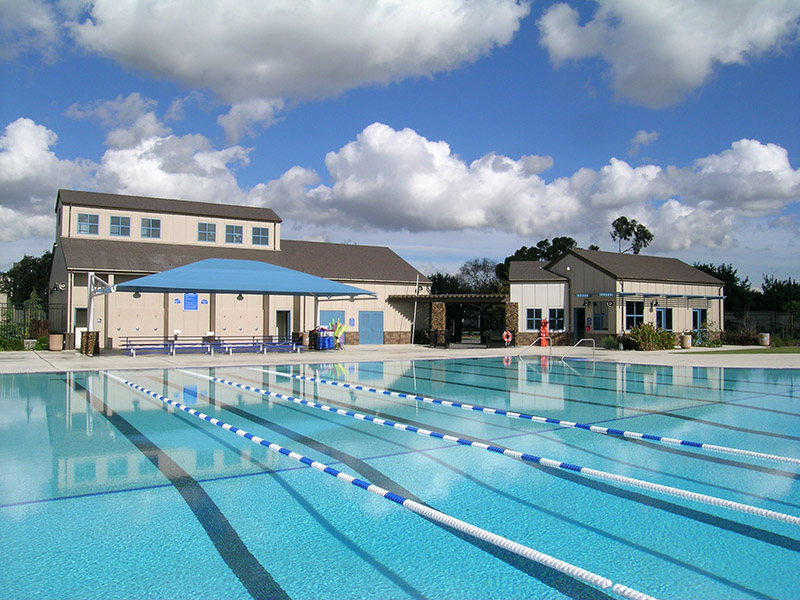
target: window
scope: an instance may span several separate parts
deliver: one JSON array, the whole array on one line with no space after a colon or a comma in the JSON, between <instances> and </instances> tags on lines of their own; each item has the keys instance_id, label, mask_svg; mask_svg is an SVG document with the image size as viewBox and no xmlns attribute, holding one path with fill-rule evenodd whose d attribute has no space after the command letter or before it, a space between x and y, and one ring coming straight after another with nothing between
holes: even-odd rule
<instances>
[{"instance_id":1,"label":"window","mask_svg":"<svg viewBox=\"0 0 800 600\"><path fill-rule=\"evenodd\" d=\"M197 238L198 242L216 242L216 225L212 223L198 223L198 227Z\"/></svg>"},{"instance_id":2,"label":"window","mask_svg":"<svg viewBox=\"0 0 800 600\"><path fill-rule=\"evenodd\" d=\"M252 232L252 245L269 245L269 229L264 227L253 227Z\"/></svg>"},{"instance_id":3,"label":"window","mask_svg":"<svg viewBox=\"0 0 800 600\"><path fill-rule=\"evenodd\" d=\"M692 330L700 330L707 322L707 309L696 308L692 310Z\"/></svg>"},{"instance_id":4,"label":"window","mask_svg":"<svg viewBox=\"0 0 800 600\"><path fill-rule=\"evenodd\" d=\"M79 213L77 219L77 234L84 234L97 235L99 232L99 215L93 214Z\"/></svg>"},{"instance_id":5,"label":"window","mask_svg":"<svg viewBox=\"0 0 800 600\"><path fill-rule=\"evenodd\" d=\"M671 332L673 327L672 322L672 308L656 308L656 327L658 327Z\"/></svg>"},{"instance_id":6,"label":"window","mask_svg":"<svg viewBox=\"0 0 800 600\"><path fill-rule=\"evenodd\" d=\"M526 311L526 330L538 330L540 326L542 318L542 308L528 308Z\"/></svg>"},{"instance_id":7,"label":"window","mask_svg":"<svg viewBox=\"0 0 800 600\"><path fill-rule=\"evenodd\" d=\"M549 331L562 331L565 329L565 325L564 308L550 308L549 311Z\"/></svg>"},{"instance_id":8,"label":"window","mask_svg":"<svg viewBox=\"0 0 800 600\"><path fill-rule=\"evenodd\" d=\"M625 319L625 329L629 330L638 325L644 322L644 301L625 301L625 308L626 312Z\"/></svg>"},{"instance_id":9,"label":"window","mask_svg":"<svg viewBox=\"0 0 800 600\"><path fill-rule=\"evenodd\" d=\"M160 238L160 219L141 218L141 238L151 238L156 239Z\"/></svg>"},{"instance_id":10,"label":"window","mask_svg":"<svg viewBox=\"0 0 800 600\"><path fill-rule=\"evenodd\" d=\"M238 225L226 225L226 229L225 242L233 244L243 244L243 227Z\"/></svg>"},{"instance_id":11,"label":"window","mask_svg":"<svg viewBox=\"0 0 800 600\"><path fill-rule=\"evenodd\" d=\"M114 216L110 216L110 236L130 237L130 217Z\"/></svg>"}]
</instances>

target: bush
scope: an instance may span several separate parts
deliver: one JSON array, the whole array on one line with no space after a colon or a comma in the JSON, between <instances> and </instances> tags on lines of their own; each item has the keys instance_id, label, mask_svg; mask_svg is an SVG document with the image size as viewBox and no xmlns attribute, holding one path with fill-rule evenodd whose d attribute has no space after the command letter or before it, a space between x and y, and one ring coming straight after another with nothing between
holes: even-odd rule
<instances>
[{"instance_id":1,"label":"bush","mask_svg":"<svg viewBox=\"0 0 800 600\"><path fill-rule=\"evenodd\" d=\"M656 328L652 323L643 323L631 328L630 337L635 349L645 351L673 349L675 345L675 338L673 333L660 328Z\"/></svg>"},{"instance_id":2,"label":"bush","mask_svg":"<svg viewBox=\"0 0 800 600\"><path fill-rule=\"evenodd\" d=\"M614 350L618 349L619 345L619 339L615 336L607 336L602 339L601 344L604 349L609 350Z\"/></svg>"},{"instance_id":3,"label":"bush","mask_svg":"<svg viewBox=\"0 0 800 600\"><path fill-rule=\"evenodd\" d=\"M720 347L723 345L722 336L722 332L716 327L716 323L712 322L702 323L700 331L696 330L692 332L692 337L693 345L700 347Z\"/></svg>"},{"instance_id":4,"label":"bush","mask_svg":"<svg viewBox=\"0 0 800 600\"><path fill-rule=\"evenodd\" d=\"M0 350L5 351L16 351L24 349L24 345L22 337L17 338L11 337L0 337Z\"/></svg>"},{"instance_id":5,"label":"bush","mask_svg":"<svg viewBox=\"0 0 800 600\"><path fill-rule=\"evenodd\" d=\"M739 328L741 329L725 330L722 334L722 338L726 344L735 345L758 345L759 341L758 334L755 330L747 328Z\"/></svg>"}]
</instances>

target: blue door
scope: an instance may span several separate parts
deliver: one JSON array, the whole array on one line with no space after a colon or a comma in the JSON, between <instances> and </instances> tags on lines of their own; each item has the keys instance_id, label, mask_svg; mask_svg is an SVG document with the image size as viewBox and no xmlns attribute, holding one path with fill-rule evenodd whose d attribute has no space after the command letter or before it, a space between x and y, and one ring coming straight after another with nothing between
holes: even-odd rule
<instances>
[{"instance_id":1,"label":"blue door","mask_svg":"<svg viewBox=\"0 0 800 600\"><path fill-rule=\"evenodd\" d=\"M359 344L384 344L383 333L383 311L359 311Z\"/></svg>"}]
</instances>

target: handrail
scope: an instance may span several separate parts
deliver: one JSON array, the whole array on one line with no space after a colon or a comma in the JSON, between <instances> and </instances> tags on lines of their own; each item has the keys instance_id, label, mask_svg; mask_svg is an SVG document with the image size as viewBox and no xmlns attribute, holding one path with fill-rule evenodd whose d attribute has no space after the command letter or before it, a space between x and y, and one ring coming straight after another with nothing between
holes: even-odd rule
<instances>
[{"instance_id":1,"label":"handrail","mask_svg":"<svg viewBox=\"0 0 800 600\"><path fill-rule=\"evenodd\" d=\"M541 340L545 339L549 341L549 352L552 357L552 338L549 336L539 336L527 347L519 353L518 358L522 358L522 356L525 352L527 350L535 345Z\"/></svg>"},{"instance_id":2,"label":"handrail","mask_svg":"<svg viewBox=\"0 0 800 600\"><path fill-rule=\"evenodd\" d=\"M595 340L592 338L583 338L576 343L565 352L562 356L562 360L566 358L567 354L582 343L585 342L591 342L592 348L592 358L594 359L595 356L596 344Z\"/></svg>"}]
</instances>

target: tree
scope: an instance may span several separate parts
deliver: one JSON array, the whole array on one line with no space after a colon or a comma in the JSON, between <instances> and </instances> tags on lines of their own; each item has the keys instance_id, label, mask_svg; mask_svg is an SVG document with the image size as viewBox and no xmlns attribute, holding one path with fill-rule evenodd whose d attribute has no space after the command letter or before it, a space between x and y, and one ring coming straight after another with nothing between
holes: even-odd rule
<instances>
[{"instance_id":1,"label":"tree","mask_svg":"<svg viewBox=\"0 0 800 600\"><path fill-rule=\"evenodd\" d=\"M792 301L800 301L800 283L793 279L781 280L765 275L762 287L763 293L763 301L760 306L761 310L780 311L789 311Z\"/></svg>"},{"instance_id":2,"label":"tree","mask_svg":"<svg viewBox=\"0 0 800 600\"><path fill-rule=\"evenodd\" d=\"M505 258L504 262L497 265L495 271L497 278L502 282L508 281L510 263L514 261L550 261L560 256L568 250L577 247L577 241L570 237L562 236L553 238L552 243L547 239L540 240L535 247L531 247L523 246L512 255Z\"/></svg>"},{"instance_id":3,"label":"tree","mask_svg":"<svg viewBox=\"0 0 800 600\"><path fill-rule=\"evenodd\" d=\"M736 269L730 264L723 264L716 266L712 264L694 263L694 267L719 279L724 283L724 290L725 298L724 303L725 313L734 315L742 319L758 300L760 293L752 289L748 277L743 280L739 277Z\"/></svg>"},{"instance_id":4,"label":"tree","mask_svg":"<svg viewBox=\"0 0 800 600\"><path fill-rule=\"evenodd\" d=\"M654 236L643 224L639 223L634 219L629 221L625 216L620 216L612 222L612 230L610 233L612 240L619 240L619 252L622 253L632 249L633 254L637 254L653 240ZM622 240L630 241L632 245L625 250L622 250Z\"/></svg>"},{"instance_id":5,"label":"tree","mask_svg":"<svg viewBox=\"0 0 800 600\"><path fill-rule=\"evenodd\" d=\"M34 292L39 298L47 298L49 289L49 278L52 261L52 251L45 251L40 258L26 255L18 262L8 270L0 283L1 289L8 294L10 303L20 304L29 299Z\"/></svg>"},{"instance_id":6,"label":"tree","mask_svg":"<svg viewBox=\"0 0 800 600\"><path fill-rule=\"evenodd\" d=\"M465 291L463 284L457 275L436 273L428 276L432 283L431 288L431 294L449 294L464 293Z\"/></svg>"},{"instance_id":7,"label":"tree","mask_svg":"<svg viewBox=\"0 0 800 600\"><path fill-rule=\"evenodd\" d=\"M459 269L459 277L462 283L469 293L476 293L481 294L496 293L499 288L499 283L496 274L496 263L488 258L476 258L468 261Z\"/></svg>"}]
</instances>

